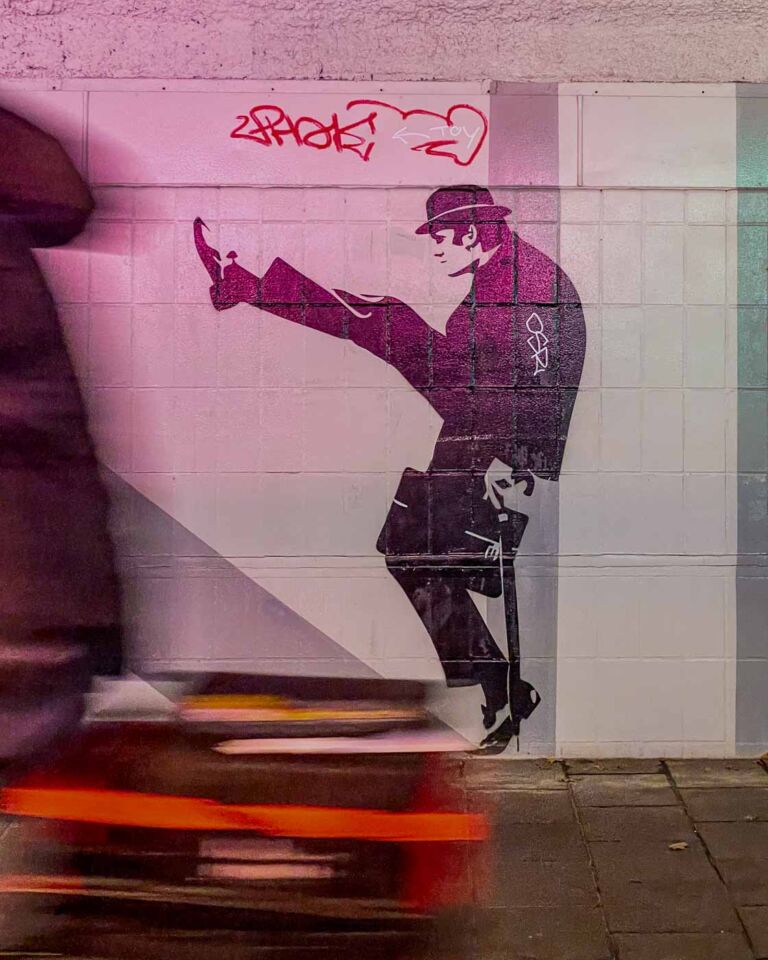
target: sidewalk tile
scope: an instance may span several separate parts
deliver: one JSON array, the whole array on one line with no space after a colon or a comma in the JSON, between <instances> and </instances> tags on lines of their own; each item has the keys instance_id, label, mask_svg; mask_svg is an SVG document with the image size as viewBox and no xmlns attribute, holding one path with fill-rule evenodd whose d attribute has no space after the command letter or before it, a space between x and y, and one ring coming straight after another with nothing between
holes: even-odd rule
<instances>
[{"instance_id":1,"label":"sidewalk tile","mask_svg":"<svg viewBox=\"0 0 768 960\"><path fill-rule=\"evenodd\" d=\"M556 863L548 861L519 861L505 864L499 857L496 864L495 878L488 896L488 907L541 907L569 906L594 907L598 899L591 870L586 863Z\"/></svg>"},{"instance_id":2,"label":"sidewalk tile","mask_svg":"<svg viewBox=\"0 0 768 960\"><path fill-rule=\"evenodd\" d=\"M616 940L621 960L752 960L752 953L749 949L742 934L736 933L693 934L683 933L666 933L662 934L625 934L617 935Z\"/></svg>"},{"instance_id":3,"label":"sidewalk tile","mask_svg":"<svg viewBox=\"0 0 768 960\"><path fill-rule=\"evenodd\" d=\"M642 841L663 841L670 843L680 840L693 843L696 839L684 810L679 807L583 807L581 813L588 841L622 841L638 837Z\"/></svg>"},{"instance_id":4,"label":"sidewalk tile","mask_svg":"<svg viewBox=\"0 0 768 960\"><path fill-rule=\"evenodd\" d=\"M573 788L577 803L581 806L591 807L640 806L677 806L678 801L665 776L645 774L643 775L590 775L573 778Z\"/></svg>"},{"instance_id":5,"label":"sidewalk tile","mask_svg":"<svg viewBox=\"0 0 768 960\"><path fill-rule=\"evenodd\" d=\"M740 859L763 860L768 873L768 822L718 822L698 824L697 829L714 859Z\"/></svg>"},{"instance_id":6,"label":"sidewalk tile","mask_svg":"<svg viewBox=\"0 0 768 960\"><path fill-rule=\"evenodd\" d=\"M503 910L482 911L477 920L477 937L472 955L488 960L510 960L515 957L530 960L611 960L611 954L607 944L601 914L597 908L574 909L569 907L550 907L534 910L514 908Z\"/></svg>"},{"instance_id":7,"label":"sidewalk tile","mask_svg":"<svg viewBox=\"0 0 768 960\"><path fill-rule=\"evenodd\" d=\"M624 842L591 843L590 848L597 871L601 887L633 882L652 883L678 882L688 886L702 885L707 886L717 879L717 875L700 844L696 841L685 850L670 850L667 841L644 841L640 836Z\"/></svg>"},{"instance_id":8,"label":"sidewalk tile","mask_svg":"<svg viewBox=\"0 0 768 960\"><path fill-rule=\"evenodd\" d=\"M761 905L768 906L768 864L765 860L747 859L723 859L716 862L734 903L738 905Z\"/></svg>"},{"instance_id":9,"label":"sidewalk tile","mask_svg":"<svg viewBox=\"0 0 768 960\"><path fill-rule=\"evenodd\" d=\"M509 760L485 758L471 758L465 765L464 774L468 784L475 789L536 790L567 790L567 781L562 763L558 761L540 760Z\"/></svg>"},{"instance_id":10,"label":"sidewalk tile","mask_svg":"<svg viewBox=\"0 0 768 960\"><path fill-rule=\"evenodd\" d=\"M756 760L732 760L668 760L667 765L676 784L682 789L715 787L713 788L739 787L768 787L768 773Z\"/></svg>"},{"instance_id":11,"label":"sidewalk tile","mask_svg":"<svg viewBox=\"0 0 768 960\"><path fill-rule=\"evenodd\" d=\"M657 877L648 881L616 880L610 882L600 874L600 888L610 930L617 933L626 932L692 933L705 932L738 932L739 924L735 912L729 903L722 885L714 873L712 879L705 883L699 880L690 884L676 880L659 882Z\"/></svg>"},{"instance_id":12,"label":"sidewalk tile","mask_svg":"<svg viewBox=\"0 0 768 960\"><path fill-rule=\"evenodd\" d=\"M542 790L534 791L517 789L508 791L493 791L492 802L495 806L499 825L529 823L575 823L575 816L569 793L564 790ZM487 795L484 791L481 795Z\"/></svg>"},{"instance_id":13,"label":"sidewalk tile","mask_svg":"<svg viewBox=\"0 0 768 960\"><path fill-rule=\"evenodd\" d=\"M530 861L581 862L588 863L588 854L578 825L574 822L569 824L563 823L505 824L502 829L497 829L497 844L499 856L504 862L521 860Z\"/></svg>"},{"instance_id":14,"label":"sidewalk tile","mask_svg":"<svg viewBox=\"0 0 768 960\"><path fill-rule=\"evenodd\" d=\"M608 759L577 759L565 761L566 769L570 776L587 775L593 774L602 775L624 774L629 775L663 773L662 761L654 759L610 758Z\"/></svg>"},{"instance_id":15,"label":"sidewalk tile","mask_svg":"<svg viewBox=\"0 0 768 960\"><path fill-rule=\"evenodd\" d=\"M754 907L742 907L739 911L748 933L752 941L757 960L765 960L768 956L768 906L756 906Z\"/></svg>"},{"instance_id":16,"label":"sidewalk tile","mask_svg":"<svg viewBox=\"0 0 768 960\"><path fill-rule=\"evenodd\" d=\"M768 821L768 786L762 787L716 788L688 790L682 790L684 802L692 819L698 822Z\"/></svg>"}]
</instances>

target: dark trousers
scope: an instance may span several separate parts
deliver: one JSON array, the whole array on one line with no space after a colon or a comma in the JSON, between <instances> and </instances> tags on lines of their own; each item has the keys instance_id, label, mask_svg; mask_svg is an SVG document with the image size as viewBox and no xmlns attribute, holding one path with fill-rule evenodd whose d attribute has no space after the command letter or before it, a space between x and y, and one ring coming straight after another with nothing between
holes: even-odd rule
<instances>
[{"instance_id":1,"label":"dark trousers","mask_svg":"<svg viewBox=\"0 0 768 960\"><path fill-rule=\"evenodd\" d=\"M464 577L457 571L403 566L388 561L388 570L402 588L424 625L440 658L448 686L481 684L485 693L487 707L495 712L507 705L509 662L487 627L468 591L468 583L475 576ZM514 575L509 578L514 591Z\"/></svg>"},{"instance_id":2,"label":"dark trousers","mask_svg":"<svg viewBox=\"0 0 768 960\"><path fill-rule=\"evenodd\" d=\"M508 704L510 671L519 676L518 620L513 559L528 519L519 513L502 522L493 507L482 498L482 477L460 472L424 473L408 470L403 476L376 547L385 555L389 572L397 580L422 621L439 655L449 686L482 684L488 709L495 712ZM486 625L471 596L469 590L491 597L504 597L508 651L506 656Z\"/></svg>"}]
</instances>

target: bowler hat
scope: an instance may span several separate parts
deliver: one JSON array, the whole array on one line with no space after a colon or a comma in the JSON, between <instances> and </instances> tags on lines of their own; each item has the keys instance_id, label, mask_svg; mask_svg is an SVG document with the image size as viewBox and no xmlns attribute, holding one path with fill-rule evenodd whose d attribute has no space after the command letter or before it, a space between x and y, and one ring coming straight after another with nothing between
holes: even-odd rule
<instances>
[{"instance_id":1,"label":"bowler hat","mask_svg":"<svg viewBox=\"0 0 768 960\"><path fill-rule=\"evenodd\" d=\"M468 186L442 187L432 193L428 198L426 204L427 220L415 230L417 234L428 233L436 222L454 223L459 222L471 223L488 222L496 222L502 219L512 211L508 208L496 204L490 191L486 188L470 185Z\"/></svg>"}]
</instances>

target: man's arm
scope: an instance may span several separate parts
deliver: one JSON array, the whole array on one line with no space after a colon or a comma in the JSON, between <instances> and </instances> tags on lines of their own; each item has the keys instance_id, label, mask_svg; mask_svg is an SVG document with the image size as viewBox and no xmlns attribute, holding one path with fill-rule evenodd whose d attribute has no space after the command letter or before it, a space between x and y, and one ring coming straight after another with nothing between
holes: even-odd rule
<instances>
[{"instance_id":1,"label":"man's arm","mask_svg":"<svg viewBox=\"0 0 768 960\"><path fill-rule=\"evenodd\" d=\"M0 143L2 147L2 159L0 163L0 220L9 219L24 226L28 232L33 246L53 246L66 243L82 230L94 206L90 193L65 152L57 140L16 115L0 108Z\"/></svg>"}]
</instances>

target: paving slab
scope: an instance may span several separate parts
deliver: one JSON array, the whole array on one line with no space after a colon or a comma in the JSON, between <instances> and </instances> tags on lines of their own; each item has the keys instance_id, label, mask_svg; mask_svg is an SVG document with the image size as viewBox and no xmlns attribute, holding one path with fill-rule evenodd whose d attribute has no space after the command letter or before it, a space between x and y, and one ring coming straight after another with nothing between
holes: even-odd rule
<instances>
[{"instance_id":1,"label":"paving slab","mask_svg":"<svg viewBox=\"0 0 768 960\"><path fill-rule=\"evenodd\" d=\"M468 784L476 789L533 790L567 790L567 781L564 767L561 761L539 760L508 760L474 757L466 762L464 769L464 776Z\"/></svg>"},{"instance_id":2,"label":"paving slab","mask_svg":"<svg viewBox=\"0 0 768 960\"><path fill-rule=\"evenodd\" d=\"M486 900L488 907L582 907L591 908L598 905L598 897L591 869L586 863L559 863L541 860L506 863L497 857L494 880Z\"/></svg>"},{"instance_id":3,"label":"paving slab","mask_svg":"<svg viewBox=\"0 0 768 960\"><path fill-rule=\"evenodd\" d=\"M531 823L575 823L575 814L568 790L530 790L516 789L503 791L498 789L493 791L478 791L478 796L487 797L494 810L499 825L502 829L508 824Z\"/></svg>"},{"instance_id":4,"label":"paving slab","mask_svg":"<svg viewBox=\"0 0 768 960\"><path fill-rule=\"evenodd\" d=\"M768 906L757 906L753 907L743 907L738 909L752 943L757 960L766 960L768 956Z\"/></svg>"},{"instance_id":5,"label":"paving slab","mask_svg":"<svg viewBox=\"0 0 768 960\"><path fill-rule=\"evenodd\" d=\"M677 786L682 789L694 788L759 787L768 787L768 773L758 760L746 760L732 759L730 760L667 760L666 764Z\"/></svg>"},{"instance_id":6,"label":"paving slab","mask_svg":"<svg viewBox=\"0 0 768 960\"><path fill-rule=\"evenodd\" d=\"M763 905L768 906L768 863L763 860L748 859L728 860L717 859L717 867L729 891L732 901L738 905Z\"/></svg>"},{"instance_id":7,"label":"paving slab","mask_svg":"<svg viewBox=\"0 0 768 960\"><path fill-rule=\"evenodd\" d=\"M622 841L633 838L638 838L640 842L651 841L675 842L681 840L691 843L698 842L684 810L680 807L585 807L580 810L587 841Z\"/></svg>"},{"instance_id":8,"label":"paving slab","mask_svg":"<svg viewBox=\"0 0 768 960\"><path fill-rule=\"evenodd\" d=\"M569 907L549 907L534 911L518 908L482 911L477 918L477 935L472 952L467 954L485 960L572 960L611 960L611 952L608 946L601 912L596 908L576 910Z\"/></svg>"},{"instance_id":9,"label":"paving slab","mask_svg":"<svg viewBox=\"0 0 768 960\"><path fill-rule=\"evenodd\" d=\"M579 825L575 822L569 823L505 823L501 829L497 828L497 856L503 861L512 863L521 860L545 860L563 863L580 862L588 864L589 860L587 848L582 837Z\"/></svg>"},{"instance_id":10,"label":"paving slab","mask_svg":"<svg viewBox=\"0 0 768 960\"><path fill-rule=\"evenodd\" d=\"M474 908L445 914L431 926L427 934L428 942L425 947L419 948L405 955L408 960L465 960L477 953L477 945L483 932L479 927L479 919L487 910ZM365 960L369 960L366 954Z\"/></svg>"},{"instance_id":11,"label":"paving slab","mask_svg":"<svg viewBox=\"0 0 768 960\"><path fill-rule=\"evenodd\" d=\"M627 883L677 882L691 887L698 883L705 887L717 879L717 875L701 846L698 842L682 850L670 850L667 842L651 841L643 843L640 837L628 841L595 843L590 844L590 849L598 874L601 890L606 884Z\"/></svg>"},{"instance_id":12,"label":"paving slab","mask_svg":"<svg viewBox=\"0 0 768 960\"><path fill-rule=\"evenodd\" d=\"M753 953L749 948L743 935L739 933L711 934L666 933L662 934L622 934L615 936L620 960L753 960Z\"/></svg>"},{"instance_id":13,"label":"paving slab","mask_svg":"<svg viewBox=\"0 0 768 960\"><path fill-rule=\"evenodd\" d=\"M763 788L757 787L686 789L681 791L686 808L693 820L698 822L717 821L768 821L768 786Z\"/></svg>"},{"instance_id":14,"label":"paving slab","mask_svg":"<svg viewBox=\"0 0 768 960\"><path fill-rule=\"evenodd\" d=\"M714 823L702 823L696 828L714 859L740 859L763 860L768 873L768 822L716 822Z\"/></svg>"},{"instance_id":15,"label":"paving slab","mask_svg":"<svg viewBox=\"0 0 768 960\"><path fill-rule=\"evenodd\" d=\"M463 924L428 960L464 960L469 956L493 960L753 960L735 904L766 960L768 951L763 941L768 907L768 773L753 761L514 761L485 759L467 761L461 777L471 794L491 804L495 854L491 884L474 921ZM613 957L606 942L605 926L617 951ZM668 845L683 841L689 847L673 852ZM671 784L668 772L674 770L675 784ZM597 881L587 858L590 853Z\"/></svg>"},{"instance_id":16,"label":"paving slab","mask_svg":"<svg viewBox=\"0 0 768 960\"><path fill-rule=\"evenodd\" d=\"M660 881L657 877L648 880L611 878L598 870L601 895L610 931L617 933L653 932L658 933L708 933L739 932L740 925L734 909L730 905L724 887L715 874L710 881L703 882L699 879L691 883L677 879Z\"/></svg>"},{"instance_id":17,"label":"paving slab","mask_svg":"<svg viewBox=\"0 0 768 960\"><path fill-rule=\"evenodd\" d=\"M578 805L588 807L627 806L678 806L679 802L666 777L662 775L643 774L639 775L586 775L572 778L574 795Z\"/></svg>"},{"instance_id":18,"label":"paving slab","mask_svg":"<svg viewBox=\"0 0 768 960\"><path fill-rule=\"evenodd\" d=\"M620 774L634 775L664 773L663 761L655 759L612 758L608 759L577 759L564 761L567 773L572 776L596 774L597 775Z\"/></svg>"}]
</instances>

